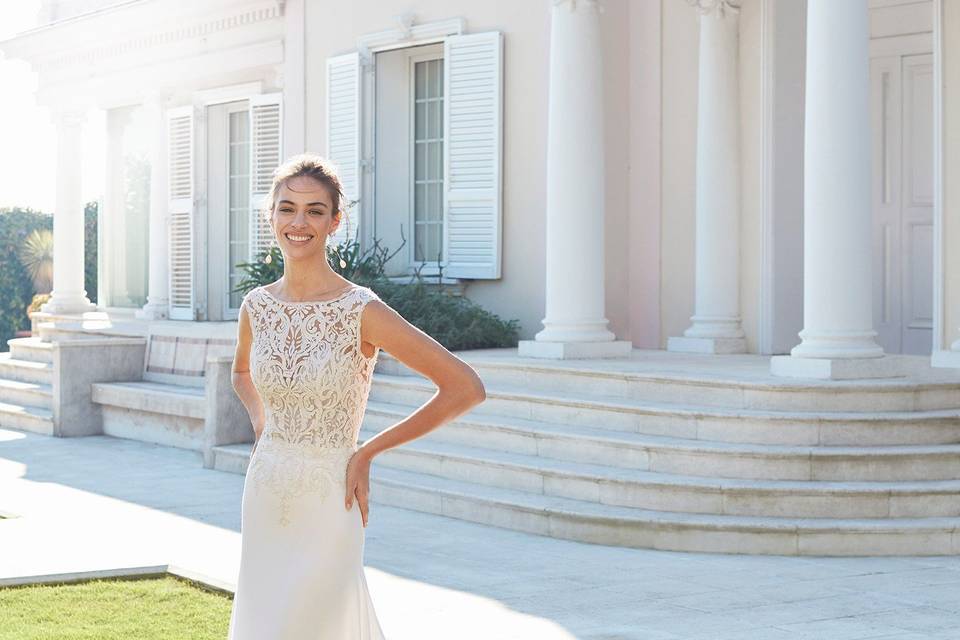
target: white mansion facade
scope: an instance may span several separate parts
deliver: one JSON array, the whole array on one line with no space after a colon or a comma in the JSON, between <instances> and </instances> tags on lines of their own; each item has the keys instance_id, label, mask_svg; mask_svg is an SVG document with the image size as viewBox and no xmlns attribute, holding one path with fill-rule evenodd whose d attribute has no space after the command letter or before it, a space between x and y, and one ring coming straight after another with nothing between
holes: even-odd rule
<instances>
[{"instance_id":1,"label":"white mansion facade","mask_svg":"<svg viewBox=\"0 0 960 640\"><path fill-rule=\"evenodd\" d=\"M589 542L668 549L794 554L960 554L960 251L960 152L960 3L953 0L452 0L43 0L41 26L0 43L4 56L29 61L39 76L38 101L56 114L57 138L54 287L50 301L33 318L39 336L10 340L11 354L0 354L0 425L69 437L103 433L200 450L206 466L243 472L253 433L230 385L240 267L272 240L256 213L278 163L297 152L318 151L337 163L352 207L341 236L402 249L389 263L390 275L438 274L486 309L521 322L518 348L460 353L488 383L488 400L468 417L376 459L372 499L456 517ZM105 117L107 170L100 212L98 301L92 305L83 288L82 121ZM434 387L382 353L361 438L392 423L430 397ZM133 137L147 141L142 157L129 151Z\"/></svg>"}]
</instances>

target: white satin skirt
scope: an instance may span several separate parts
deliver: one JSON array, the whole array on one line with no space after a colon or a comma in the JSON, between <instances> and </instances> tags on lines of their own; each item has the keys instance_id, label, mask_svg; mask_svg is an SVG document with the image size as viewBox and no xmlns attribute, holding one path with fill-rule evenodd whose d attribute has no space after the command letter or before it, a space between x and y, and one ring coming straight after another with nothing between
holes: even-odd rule
<instances>
[{"instance_id":1,"label":"white satin skirt","mask_svg":"<svg viewBox=\"0 0 960 640\"><path fill-rule=\"evenodd\" d=\"M296 446L261 439L250 461L244 485L241 518L241 561L227 640L385 640L369 593L363 566L365 531L356 497L349 511L345 507L345 471L352 450L304 451Z\"/></svg>"}]
</instances>

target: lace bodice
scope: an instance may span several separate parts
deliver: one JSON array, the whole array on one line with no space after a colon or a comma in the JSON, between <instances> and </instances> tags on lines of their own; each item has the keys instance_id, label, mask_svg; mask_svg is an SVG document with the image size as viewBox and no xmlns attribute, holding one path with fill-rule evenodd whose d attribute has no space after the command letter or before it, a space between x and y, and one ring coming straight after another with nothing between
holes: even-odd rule
<instances>
[{"instance_id":1,"label":"lace bodice","mask_svg":"<svg viewBox=\"0 0 960 640\"><path fill-rule=\"evenodd\" d=\"M279 300L262 286L248 292L240 307L247 310L253 336L250 357L251 377L264 405L265 425L248 469L248 478L257 488L269 487L281 500L281 524L289 522L290 500L310 490L323 495L333 484L345 488L345 465L356 448L379 348L368 358L361 351L360 318L366 303L379 297L369 288L355 285L339 296L325 301L290 302Z\"/></svg>"}]
</instances>

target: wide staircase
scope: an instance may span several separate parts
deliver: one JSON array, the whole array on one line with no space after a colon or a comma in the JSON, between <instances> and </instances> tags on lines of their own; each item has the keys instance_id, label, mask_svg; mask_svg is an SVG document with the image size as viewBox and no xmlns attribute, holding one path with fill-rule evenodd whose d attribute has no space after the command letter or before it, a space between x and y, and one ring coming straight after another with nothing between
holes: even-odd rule
<instances>
[{"instance_id":1,"label":"wide staircase","mask_svg":"<svg viewBox=\"0 0 960 640\"><path fill-rule=\"evenodd\" d=\"M910 377L892 380L831 382L774 378L767 373L768 359L758 356L698 356L636 350L631 362L543 363L497 351L463 355L485 380L487 400L460 419L377 457L371 469L373 501L533 533L594 543L671 550L804 555L960 554L960 372L930 369L923 358L904 358L917 370ZM360 439L366 439L407 415L435 392L435 386L382 353Z\"/></svg>"},{"instance_id":2,"label":"wide staircase","mask_svg":"<svg viewBox=\"0 0 960 640\"><path fill-rule=\"evenodd\" d=\"M8 340L10 351L0 353L0 426L46 435L54 435L52 371L52 343L37 337L22 337Z\"/></svg>"},{"instance_id":3,"label":"wide staircase","mask_svg":"<svg viewBox=\"0 0 960 640\"><path fill-rule=\"evenodd\" d=\"M925 358L903 358L914 370L909 377L891 380L826 382L770 377L768 358L752 355L704 356L637 350L630 359L561 362L520 358L510 349L458 353L481 373L488 399L463 417L375 458L371 475L373 501L528 532L593 543L672 550L805 555L960 555L960 371L928 368ZM204 451L205 465L242 474L248 466L250 446L235 414L225 414L202 434L197 426L209 422L211 396L204 402L203 387L183 387L141 379L91 384L92 401L102 408L104 433ZM63 324L40 326L40 337L9 340L10 352L0 354L0 425L55 436L52 342L91 334ZM364 440L404 418L433 395L435 385L381 352L360 440Z\"/></svg>"}]
</instances>

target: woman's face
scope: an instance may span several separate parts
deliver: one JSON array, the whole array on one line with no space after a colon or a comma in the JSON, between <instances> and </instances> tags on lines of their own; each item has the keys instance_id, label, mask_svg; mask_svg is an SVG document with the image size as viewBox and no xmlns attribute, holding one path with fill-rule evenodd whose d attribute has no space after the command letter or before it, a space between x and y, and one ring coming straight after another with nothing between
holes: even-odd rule
<instances>
[{"instance_id":1,"label":"woman's face","mask_svg":"<svg viewBox=\"0 0 960 640\"><path fill-rule=\"evenodd\" d=\"M325 258L325 242L328 235L334 232L339 224L339 216L334 216L332 199L326 185L309 176L298 176L286 180L281 184L271 218L273 229L285 258L296 259L306 258L319 252Z\"/></svg>"}]
</instances>

